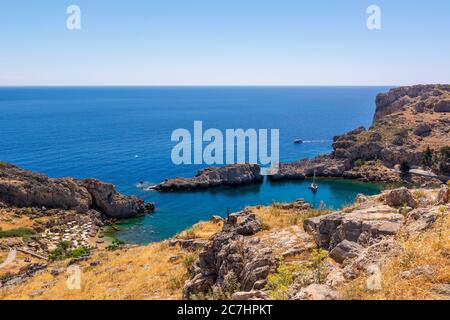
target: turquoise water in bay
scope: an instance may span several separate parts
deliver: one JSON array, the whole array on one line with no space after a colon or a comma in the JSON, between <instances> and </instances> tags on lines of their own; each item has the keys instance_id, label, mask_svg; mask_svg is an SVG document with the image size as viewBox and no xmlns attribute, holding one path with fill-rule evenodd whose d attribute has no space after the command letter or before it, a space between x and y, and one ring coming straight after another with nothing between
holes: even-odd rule
<instances>
[{"instance_id":1,"label":"turquoise water in bay","mask_svg":"<svg viewBox=\"0 0 450 320\"><path fill-rule=\"evenodd\" d=\"M307 188L309 182L285 182L243 186L239 188L218 188L199 192L165 193L147 192L137 187L139 180L154 184L168 177L191 176L204 166L199 165L177 166L172 164L170 156L174 143L170 141L172 131L179 128L193 129L193 121L201 120L205 129L216 128L223 130L230 128L280 129L280 161L292 161L330 152L333 137L362 125L369 126L375 109L374 103L376 94L390 89L385 87L90 87L50 87L40 88L0 87L0 159L55 177L72 176L79 178L94 177L114 183L120 192L142 197L147 201L156 202L157 210L155 214L127 221L116 236L126 241L142 244L167 238L195 223L209 218L212 214L225 215L227 210L236 211L250 205L269 204L275 201L288 201L303 198L317 206L323 201L328 207L338 208L353 201L357 193L374 194L380 190L377 186L339 180L320 180L320 191L314 196ZM296 146L293 141L300 138L307 142Z\"/></svg>"}]
</instances>

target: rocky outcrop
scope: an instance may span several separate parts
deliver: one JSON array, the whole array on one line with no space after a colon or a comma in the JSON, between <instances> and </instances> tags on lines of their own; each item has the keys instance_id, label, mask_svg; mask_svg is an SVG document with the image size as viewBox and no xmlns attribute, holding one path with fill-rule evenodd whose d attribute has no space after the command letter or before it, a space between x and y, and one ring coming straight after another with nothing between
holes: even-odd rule
<instances>
[{"instance_id":1,"label":"rocky outcrop","mask_svg":"<svg viewBox=\"0 0 450 320\"><path fill-rule=\"evenodd\" d=\"M387 193L385 201L387 205L394 207L409 206L409 207L414 208L417 206L417 202L414 198L412 194L407 188L404 187L399 189L393 190Z\"/></svg>"},{"instance_id":2,"label":"rocky outcrop","mask_svg":"<svg viewBox=\"0 0 450 320\"><path fill-rule=\"evenodd\" d=\"M359 256L363 249L363 247L357 243L346 240L344 240L335 247L329 254L332 259L339 263L343 263L347 259L355 258L355 257Z\"/></svg>"},{"instance_id":3,"label":"rocky outcrop","mask_svg":"<svg viewBox=\"0 0 450 320\"><path fill-rule=\"evenodd\" d=\"M300 290L293 298L293 300L330 300L337 300L338 296L335 290L327 285L317 284L313 284L309 286Z\"/></svg>"},{"instance_id":4,"label":"rocky outcrop","mask_svg":"<svg viewBox=\"0 0 450 320\"><path fill-rule=\"evenodd\" d=\"M87 179L80 182L81 185L86 188L90 195L92 196L93 206L110 218L120 219L124 219L147 212L151 212L154 211L154 205L150 203L146 205L143 200L132 196L125 196L115 191L115 186L109 183L105 183L95 179Z\"/></svg>"},{"instance_id":5,"label":"rocky outcrop","mask_svg":"<svg viewBox=\"0 0 450 320\"><path fill-rule=\"evenodd\" d=\"M304 225L305 230L313 234L316 242L319 246L327 250L333 250L345 240L363 245L367 245L384 237L394 235L399 231L402 226L405 218L394 209L387 206L378 205L357 209L350 213L340 212L334 213L305 220Z\"/></svg>"},{"instance_id":6,"label":"rocky outcrop","mask_svg":"<svg viewBox=\"0 0 450 320\"><path fill-rule=\"evenodd\" d=\"M450 202L450 189L446 186L445 186L441 188L436 199L437 204L441 204L442 205L446 204Z\"/></svg>"},{"instance_id":7,"label":"rocky outcrop","mask_svg":"<svg viewBox=\"0 0 450 320\"><path fill-rule=\"evenodd\" d=\"M242 212L230 215L225 223L222 231L215 235L204 251L200 254L199 261L194 265L191 278L185 285L183 294L185 298L189 298L193 295L200 293L208 293L212 292L223 294L233 289L233 291L251 291L254 287L257 281L265 279L269 273L273 262L270 258L271 251L268 247L265 251L260 251L254 246L249 245L255 239L247 238L261 230L261 224L254 214Z\"/></svg>"},{"instance_id":8,"label":"rocky outcrop","mask_svg":"<svg viewBox=\"0 0 450 320\"><path fill-rule=\"evenodd\" d=\"M341 177L346 170L350 169L350 165L348 161L333 158L329 156L323 156L312 159L307 159L287 164L281 164L277 173L268 177L271 181L286 180L303 180L307 177L312 177L315 171L317 176L324 177Z\"/></svg>"},{"instance_id":9,"label":"rocky outcrop","mask_svg":"<svg viewBox=\"0 0 450 320\"><path fill-rule=\"evenodd\" d=\"M301 254L311 249L314 245L312 237L305 232L300 226L290 226L286 228L270 231L261 232L262 225L257 216L251 210L232 214L225 221L222 231L215 235L209 242L190 271L191 277L185 284L183 292L184 299L200 294L211 294L217 297L224 297L242 300L251 299L266 299L268 295L264 292L269 274L275 272L282 258L288 259Z\"/></svg>"},{"instance_id":10,"label":"rocky outcrop","mask_svg":"<svg viewBox=\"0 0 450 320\"><path fill-rule=\"evenodd\" d=\"M94 179L80 180L69 178L49 178L48 176L23 169L8 164L0 166L0 201L18 207L41 207L52 208L82 212L87 212L91 209L98 210L107 217L119 219L128 218L154 210L154 204L145 204L143 200L133 197L124 196L116 192L114 186Z\"/></svg>"},{"instance_id":11,"label":"rocky outcrop","mask_svg":"<svg viewBox=\"0 0 450 320\"><path fill-rule=\"evenodd\" d=\"M92 206L92 196L86 189L79 185L77 180L71 178L53 179L41 174L19 168L12 165L5 165L0 167L0 201L12 205L20 207L41 207L43 206L51 208L71 209L83 212L88 211Z\"/></svg>"},{"instance_id":12,"label":"rocky outcrop","mask_svg":"<svg viewBox=\"0 0 450 320\"><path fill-rule=\"evenodd\" d=\"M419 105L418 109L435 109L437 106L446 105L445 101L449 101L446 98L450 90L450 85L415 85L417 86L401 87L390 90L388 93L382 93L377 96L376 101L376 110L374 118L374 121L378 121L386 116L403 110L408 105L414 104L415 105Z\"/></svg>"},{"instance_id":13,"label":"rocky outcrop","mask_svg":"<svg viewBox=\"0 0 450 320\"><path fill-rule=\"evenodd\" d=\"M204 169L198 172L194 178L179 178L167 180L153 187L154 190L159 191L179 191L188 190L205 189L213 187L229 185L230 186L254 183L258 183L263 181L263 177L260 172L260 166L256 164L238 164L236 165L231 165L223 167L212 167Z\"/></svg>"}]
</instances>

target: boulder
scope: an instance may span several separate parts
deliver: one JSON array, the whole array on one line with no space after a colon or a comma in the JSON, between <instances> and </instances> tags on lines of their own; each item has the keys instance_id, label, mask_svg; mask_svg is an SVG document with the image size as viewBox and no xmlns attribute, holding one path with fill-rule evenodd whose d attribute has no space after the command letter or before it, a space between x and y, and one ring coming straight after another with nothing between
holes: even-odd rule
<instances>
[{"instance_id":1,"label":"boulder","mask_svg":"<svg viewBox=\"0 0 450 320\"><path fill-rule=\"evenodd\" d=\"M441 188L438 194L436 199L436 203L442 205L446 204L450 202L450 189L446 186L445 186Z\"/></svg>"},{"instance_id":2,"label":"boulder","mask_svg":"<svg viewBox=\"0 0 450 320\"><path fill-rule=\"evenodd\" d=\"M437 112L450 112L450 100L442 100L435 104L434 111Z\"/></svg>"},{"instance_id":3,"label":"boulder","mask_svg":"<svg viewBox=\"0 0 450 320\"><path fill-rule=\"evenodd\" d=\"M407 205L408 206L412 208L416 208L417 206L417 202L414 198L412 194L407 188L403 187L403 188L393 190L388 192L386 195L385 203L388 205L392 207L399 207Z\"/></svg>"},{"instance_id":4,"label":"boulder","mask_svg":"<svg viewBox=\"0 0 450 320\"><path fill-rule=\"evenodd\" d=\"M421 123L415 128L414 132L417 136L422 137L424 137L430 135L432 131L432 127L427 123Z\"/></svg>"},{"instance_id":5,"label":"boulder","mask_svg":"<svg viewBox=\"0 0 450 320\"><path fill-rule=\"evenodd\" d=\"M253 290L255 291L243 292L237 292L232 295L232 300L238 301L257 300L268 300L270 299L268 295L264 292L259 290Z\"/></svg>"},{"instance_id":6,"label":"boulder","mask_svg":"<svg viewBox=\"0 0 450 320\"><path fill-rule=\"evenodd\" d=\"M232 230L240 235L244 235L248 236L256 233L261 230L261 224L259 220L256 215L251 213L247 214L243 212L235 213L228 216L225 226L227 230Z\"/></svg>"},{"instance_id":7,"label":"boulder","mask_svg":"<svg viewBox=\"0 0 450 320\"><path fill-rule=\"evenodd\" d=\"M425 277L431 279L435 272L434 268L432 266L428 265L424 265L418 267L411 270L405 271L401 273L401 277L404 279L410 279L414 277Z\"/></svg>"},{"instance_id":8,"label":"boulder","mask_svg":"<svg viewBox=\"0 0 450 320\"><path fill-rule=\"evenodd\" d=\"M349 240L345 240L340 243L330 252L329 256L337 262L342 264L343 263L344 263L346 259L350 259L356 257L360 254L363 249L363 247L355 242L347 241Z\"/></svg>"},{"instance_id":9,"label":"boulder","mask_svg":"<svg viewBox=\"0 0 450 320\"><path fill-rule=\"evenodd\" d=\"M406 228L409 232L419 232L424 231L432 227L436 220L436 213L427 209L417 209L410 212L407 219Z\"/></svg>"},{"instance_id":10,"label":"boulder","mask_svg":"<svg viewBox=\"0 0 450 320\"><path fill-rule=\"evenodd\" d=\"M337 292L334 289L327 285L313 284L309 286L300 290L293 298L293 300L337 300L338 298Z\"/></svg>"}]
</instances>

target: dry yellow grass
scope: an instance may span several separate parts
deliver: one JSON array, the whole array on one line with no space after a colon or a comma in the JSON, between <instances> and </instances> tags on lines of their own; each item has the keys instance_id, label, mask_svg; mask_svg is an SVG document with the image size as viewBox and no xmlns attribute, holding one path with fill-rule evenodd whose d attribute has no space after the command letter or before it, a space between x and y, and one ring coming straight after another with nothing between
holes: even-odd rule
<instances>
[{"instance_id":1,"label":"dry yellow grass","mask_svg":"<svg viewBox=\"0 0 450 320\"><path fill-rule=\"evenodd\" d=\"M190 228L179 233L176 237L182 239L201 239L206 240L210 238L214 234L221 230L223 226L223 222L216 223L212 221L206 222L201 222L194 225Z\"/></svg>"},{"instance_id":2,"label":"dry yellow grass","mask_svg":"<svg viewBox=\"0 0 450 320\"><path fill-rule=\"evenodd\" d=\"M56 276L51 275L51 270L66 266L67 261L52 264L47 270L33 277L25 283L21 285L0 289L0 299L37 299L50 300L57 299L72 300L91 299L95 300L112 299L136 299L140 300L151 299L155 300L162 299L180 299L184 282L188 278L187 266L197 258L199 252L190 252L177 247L170 247L167 242L161 242L142 247L138 247L110 252L106 251L96 251L89 260L78 264L81 268L81 290L69 290L67 284L68 274L64 273ZM220 229L222 225L209 222L205 222L196 225L201 237L209 238ZM91 262L99 262L99 265L91 266Z\"/></svg>"},{"instance_id":3,"label":"dry yellow grass","mask_svg":"<svg viewBox=\"0 0 450 320\"><path fill-rule=\"evenodd\" d=\"M320 210L312 209L304 211L297 211L292 209L286 210L281 209L278 204L273 204L270 206L262 207L258 207L252 208L252 212L254 212L259 218L263 226L263 232L269 230L275 230L284 228L289 226L296 225L302 225L305 219L330 213L330 211L326 210Z\"/></svg>"},{"instance_id":4,"label":"dry yellow grass","mask_svg":"<svg viewBox=\"0 0 450 320\"><path fill-rule=\"evenodd\" d=\"M381 267L382 277L382 289L378 291L371 291L366 289L367 276L360 277L341 288L342 297L349 299L378 300L405 300L428 299L437 299L442 298L432 291L431 289L437 285L450 283L450 219L448 216L437 221L434 228L429 230L422 234L416 235L408 238L406 235L400 235L397 240L400 245L404 248L404 254L390 259ZM433 275L429 277L425 275L417 275L406 278L402 277L402 273L422 266L431 266L434 271Z\"/></svg>"},{"instance_id":5,"label":"dry yellow grass","mask_svg":"<svg viewBox=\"0 0 450 320\"><path fill-rule=\"evenodd\" d=\"M33 222L29 217L25 216L15 216L14 211L0 209L0 230L6 231L20 227L31 227L33 224Z\"/></svg>"}]
</instances>

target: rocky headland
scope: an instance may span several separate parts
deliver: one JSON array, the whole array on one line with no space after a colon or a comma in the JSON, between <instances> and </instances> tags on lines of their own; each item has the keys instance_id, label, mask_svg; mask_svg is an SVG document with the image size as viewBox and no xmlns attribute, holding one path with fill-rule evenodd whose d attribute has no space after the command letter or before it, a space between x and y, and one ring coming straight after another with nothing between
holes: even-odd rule
<instances>
[{"instance_id":1,"label":"rocky headland","mask_svg":"<svg viewBox=\"0 0 450 320\"><path fill-rule=\"evenodd\" d=\"M315 170L317 176L328 177L339 177L369 181L421 184L425 183L437 185L448 180L450 175L450 85L419 85L408 87L400 87L378 95L376 99L376 109L373 122L369 129L361 127L342 135L334 137L332 154L281 165L278 174L270 177L274 180L295 179L302 179L313 175ZM401 165L408 167L402 171Z\"/></svg>"},{"instance_id":2,"label":"rocky headland","mask_svg":"<svg viewBox=\"0 0 450 320\"><path fill-rule=\"evenodd\" d=\"M72 178L49 178L48 176L27 170L2 162L0 166L0 247L23 251L42 262L47 260L52 251L56 250L64 242L67 250L81 248L93 248L104 243L100 228L112 221L129 218L154 211L154 205L132 196L125 196L117 192L112 184L93 179L80 180Z\"/></svg>"},{"instance_id":3,"label":"rocky headland","mask_svg":"<svg viewBox=\"0 0 450 320\"><path fill-rule=\"evenodd\" d=\"M233 186L254 183L258 183L263 181L263 177L260 172L260 166L256 164L238 164L222 167L211 167L199 171L195 177L191 178L181 178L169 179L151 188L157 191L179 191L204 189L221 186Z\"/></svg>"}]
</instances>

